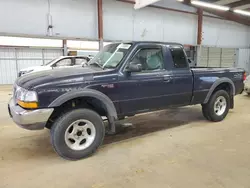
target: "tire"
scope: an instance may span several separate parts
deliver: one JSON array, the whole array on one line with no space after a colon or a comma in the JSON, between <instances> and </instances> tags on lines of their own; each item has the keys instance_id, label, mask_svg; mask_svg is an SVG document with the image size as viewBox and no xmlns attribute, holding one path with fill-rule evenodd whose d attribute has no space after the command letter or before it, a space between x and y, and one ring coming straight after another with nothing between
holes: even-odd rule
<instances>
[{"instance_id":1,"label":"tire","mask_svg":"<svg viewBox=\"0 0 250 188\"><path fill-rule=\"evenodd\" d=\"M230 106L230 98L228 92L227 92L224 90L218 90L211 96L207 104L203 104L202 107L202 111L205 118L210 121L217 122L221 121L227 116Z\"/></svg>"},{"instance_id":2,"label":"tire","mask_svg":"<svg viewBox=\"0 0 250 188\"><path fill-rule=\"evenodd\" d=\"M207 110L206 105L202 105L202 113L205 118L210 121L211 121L211 117L210 119L209 114Z\"/></svg>"},{"instance_id":3,"label":"tire","mask_svg":"<svg viewBox=\"0 0 250 188\"><path fill-rule=\"evenodd\" d=\"M95 112L91 110L87 109L75 109L64 114L62 115L53 123L51 130L51 142L54 149L58 155L65 159L70 160L78 160L89 156L94 153L97 149L102 143L105 133L105 129L104 124L101 117Z\"/></svg>"}]
</instances>

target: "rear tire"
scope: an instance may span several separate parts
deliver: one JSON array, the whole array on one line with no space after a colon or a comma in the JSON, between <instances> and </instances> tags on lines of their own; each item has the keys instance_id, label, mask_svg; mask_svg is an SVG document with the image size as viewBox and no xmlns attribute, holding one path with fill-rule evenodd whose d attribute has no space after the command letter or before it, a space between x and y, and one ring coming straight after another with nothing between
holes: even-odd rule
<instances>
[{"instance_id":1,"label":"rear tire","mask_svg":"<svg viewBox=\"0 0 250 188\"><path fill-rule=\"evenodd\" d=\"M87 109L75 109L70 111L65 114L63 114L56 120L51 128L51 142L54 149L57 153L59 155L65 159L70 160L78 160L89 156L96 151L99 146L101 145L104 138L105 132L105 128L101 117L95 112L91 110Z\"/></svg>"},{"instance_id":2,"label":"rear tire","mask_svg":"<svg viewBox=\"0 0 250 188\"><path fill-rule=\"evenodd\" d=\"M207 110L206 105L202 105L202 113L205 118L210 121L211 121L211 117L210 119L209 114Z\"/></svg>"},{"instance_id":3,"label":"rear tire","mask_svg":"<svg viewBox=\"0 0 250 188\"><path fill-rule=\"evenodd\" d=\"M203 104L202 107L202 111L205 118L211 121L216 122L221 121L227 116L230 106L230 98L228 92L227 92L224 90L218 90L212 95L207 104Z\"/></svg>"}]
</instances>

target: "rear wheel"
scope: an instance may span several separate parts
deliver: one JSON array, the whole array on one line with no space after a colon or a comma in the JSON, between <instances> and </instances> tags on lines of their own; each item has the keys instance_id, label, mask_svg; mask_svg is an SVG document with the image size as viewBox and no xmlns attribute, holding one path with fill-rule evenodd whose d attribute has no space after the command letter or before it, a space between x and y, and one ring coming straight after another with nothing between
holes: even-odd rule
<instances>
[{"instance_id":1,"label":"rear wheel","mask_svg":"<svg viewBox=\"0 0 250 188\"><path fill-rule=\"evenodd\" d=\"M202 111L203 115L207 120L211 121L211 117L210 119L209 114L207 110L206 105L202 105Z\"/></svg>"},{"instance_id":2,"label":"rear wheel","mask_svg":"<svg viewBox=\"0 0 250 188\"><path fill-rule=\"evenodd\" d=\"M203 104L202 107L203 114L206 119L216 122L221 121L225 118L228 113L230 105L230 98L228 92L227 92L224 90L218 90L213 94L207 104Z\"/></svg>"},{"instance_id":3,"label":"rear wheel","mask_svg":"<svg viewBox=\"0 0 250 188\"><path fill-rule=\"evenodd\" d=\"M96 151L96 150L102 143L105 134L105 130L103 122L101 117L95 112L91 110L87 109L76 109L60 116L54 123L51 129L51 142L54 149L60 156L66 159L71 160L76 160L87 157Z\"/></svg>"}]
</instances>

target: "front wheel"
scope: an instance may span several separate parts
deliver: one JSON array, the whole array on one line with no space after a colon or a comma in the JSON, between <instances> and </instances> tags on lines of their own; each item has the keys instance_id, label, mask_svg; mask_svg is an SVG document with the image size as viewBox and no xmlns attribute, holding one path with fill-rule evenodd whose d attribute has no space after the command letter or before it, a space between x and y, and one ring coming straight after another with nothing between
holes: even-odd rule
<instances>
[{"instance_id":1,"label":"front wheel","mask_svg":"<svg viewBox=\"0 0 250 188\"><path fill-rule=\"evenodd\" d=\"M203 104L202 107L203 114L206 119L216 122L221 121L227 116L229 110L230 104L230 98L228 92L227 92L224 90L218 90L213 94L207 104Z\"/></svg>"},{"instance_id":2,"label":"front wheel","mask_svg":"<svg viewBox=\"0 0 250 188\"><path fill-rule=\"evenodd\" d=\"M101 145L105 134L105 130L103 122L101 117L95 112L91 110L87 109L76 109L64 114L55 121L51 129L51 142L54 149L60 156L66 159L71 160L76 160L81 159L87 157L96 151L99 146Z\"/></svg>"}]
</instances>

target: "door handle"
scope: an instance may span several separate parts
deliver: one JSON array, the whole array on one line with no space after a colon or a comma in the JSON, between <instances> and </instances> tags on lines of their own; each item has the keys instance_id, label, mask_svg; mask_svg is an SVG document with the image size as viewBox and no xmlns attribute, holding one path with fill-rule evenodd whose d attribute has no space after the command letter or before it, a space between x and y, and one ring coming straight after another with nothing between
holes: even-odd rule
<instances>
[{"instance_id":1,"label":"door handle","mask_svg":"<svg viewBox=\"0 0 250 188\"><path fill-rule=\"evenodd\" d=\"M165 82L167 82L168 83L172 81L172 77L170 76L163 76L164 83Z\"/></svg>"}]
</instances>

